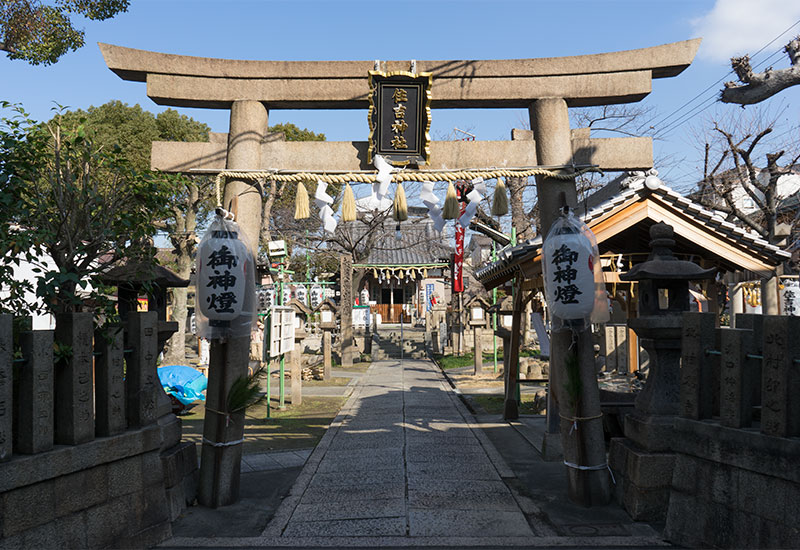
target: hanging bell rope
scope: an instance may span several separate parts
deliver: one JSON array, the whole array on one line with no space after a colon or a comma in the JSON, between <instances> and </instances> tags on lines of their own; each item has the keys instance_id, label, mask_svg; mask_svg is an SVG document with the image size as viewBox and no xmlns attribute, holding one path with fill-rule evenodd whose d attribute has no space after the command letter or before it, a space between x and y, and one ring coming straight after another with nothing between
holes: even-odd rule
<instances>
[{"instance_id":1,"label":"hanging bell rope","mask_svg":"<svg viewBox=\"0 0 800 550\"><path fill-rule=\"evenodd\" d=\"M297 185L295 201L295 213L294 218L297 220L310 218L309 197L304 184L301 182Z\"/></svg>"},{"instance_id":2,"label":"hanging bell rope","mask_svg":"<svg viewBox=\"0 0 800 550\"><path fill-rule=\"evenodd\" d=\"M454 184L451 181L448 186L442 212L442 217L445 219L458 219L460 212L460 208Z\"/></svg>"},{"instance_id":3,"label":"hanging bell rope","mask_svg":"<svg viewBox=\"0 0 800 550\"><path fill-rule=\"evenodd\" d=\"M342 220L344 222L355 221L357 217L356 210L356 204L354 194L349 182L345 186L343 197L341 210Z\"/></svg>"},{"instance_id":4,"label":"hanging bell rope","mask_svg":"<svg viewBox=\"0 0 800 550\"><path fill-rule=\"evenodd\" d=\"M405 192L402 183L398 182L393 203L393 219L398 222L406 221L408 218L408 207Z\"/></svg>"},{"instance_id":5,"label":"hanging bell rope","mask_svg":"<svg viewBox=\"0 0 800 550\"><path fill-rule=\"evenodd\" d=\"M504 181L500 178L498 178L494 193L491 214L498 217L505 216L508 212L508 195Z\"/></svg>"}]
</instances>

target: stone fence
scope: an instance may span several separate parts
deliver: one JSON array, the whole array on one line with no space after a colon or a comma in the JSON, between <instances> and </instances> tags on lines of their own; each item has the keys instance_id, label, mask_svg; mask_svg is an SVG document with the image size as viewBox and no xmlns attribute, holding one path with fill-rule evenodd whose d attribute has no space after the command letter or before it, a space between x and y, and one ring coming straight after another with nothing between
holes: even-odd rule
<instances>
[{"instance_id":1,"label":"stone fence","mask_svg":"<svg viewBox=\"0 0 800 550\"><path fill-rule=\"evenodd\" d=\"M797 509L800 504L800 403L800 317L747 315L736 315L734 328L714 328L714 314L686 313L684 317L681 359L679 416L675 420L674 450L678 456L673 472L665 534L670 541L687 547L756 548L800 548L800 525L797 521Z\"/></svg>"},{"instance_id":2,"label":"stone fence","mask_svg":"<svg viewBox=\"0 0 800 550\"><path fill-rule=\"evenodd\" d=\"M110 334L93 331L92 313L57 315L55 331L14 331L14 319L9 315L0 315L0 535L0 547L147 547L171 536L171 523L194 497L197 460L194 444L181 443L181 426L157 377L156 363L159 350L157 312L129 313L124 328Z\"/></svg>"}]
</instances>

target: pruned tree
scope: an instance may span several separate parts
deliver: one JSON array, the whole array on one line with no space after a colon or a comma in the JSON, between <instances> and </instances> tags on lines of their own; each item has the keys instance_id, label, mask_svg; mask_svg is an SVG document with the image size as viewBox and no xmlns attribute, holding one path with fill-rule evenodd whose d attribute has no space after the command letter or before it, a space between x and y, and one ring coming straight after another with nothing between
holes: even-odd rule
<instances>
[{"instance_id":1,"label":"pruned tree","mask_svg":"<svg viewBox=\"0 0 800 550\"><path fill-rule=\"evenodd\" d=\"M68 51L74 51L84 45L84 32L74 27L74 16L81 16L91 20L102 21L113 17L119 13L127 11L129 0L57 0L53 3L46 4L40 0L3 0L0 4L0 50L6 51L10 59L22 59L33 65L43 64L47 65L55 63Z\"/></svg>"},{"instance_id":2,"label":"pruned tree","mask_svg":"<svg viewBox=\"0 0 800 550\"><path fill-rule=\"evenodd\" d=\"M789 42L784 48L790 60L790 67L776 70L771 67L760 73L754 73L750 61L749 55L732 58L731 65L738 78L740 83L731 81L725 83L720 99L723 103L732 103L744 106L759 103L773 96L786 88L800 84L800 35Z\"/></svg>"},{"instance_id":3,"label":"pruned tree","mask_svg":"<svg viewBox=\"0 0 800 550\"><path fill-rule=\"evenodd\" d=\"M786 150L774 143L766 144L767 138L773 131L774 122L754 131L727 128L714 121L712 133L719 138L707 140L704 146L704 165L703 178L699 184L696 195L703 204L726 213L729 220L735 221L755 232L772 244L778 244L786 236L778 232L778 224L785 221L793 221L794 214L781 210L782 197L778 185L781 177L790 173L800 158L800 154L794 153L789 156ZM755 206L747 209L743 206L742 197L746 197ZM764 168L758 167L758 157L764 158Z\"/></svg>"}]
</instances>

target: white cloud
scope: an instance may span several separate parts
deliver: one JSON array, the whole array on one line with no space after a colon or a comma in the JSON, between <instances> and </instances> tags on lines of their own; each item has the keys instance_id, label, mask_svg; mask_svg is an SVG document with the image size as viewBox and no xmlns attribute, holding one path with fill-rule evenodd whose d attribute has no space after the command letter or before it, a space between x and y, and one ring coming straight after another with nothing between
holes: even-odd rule
<instances>
[{"instance_id":1,"label":"white cloud","mask_svg":"<svg viewBox=\"0 0 800 550\"><path fill-rule=\"evenodd\" d=\"M726 62L732 57L747 54L752 55L800 19L800 0L717 0L713 8L706 15L691 21L695 36L704 38L698 56L711 61ZM768 47L756 60L762 59L785 45L791 38L800 34L800 24Z\"/></svg>"}]
</instances>

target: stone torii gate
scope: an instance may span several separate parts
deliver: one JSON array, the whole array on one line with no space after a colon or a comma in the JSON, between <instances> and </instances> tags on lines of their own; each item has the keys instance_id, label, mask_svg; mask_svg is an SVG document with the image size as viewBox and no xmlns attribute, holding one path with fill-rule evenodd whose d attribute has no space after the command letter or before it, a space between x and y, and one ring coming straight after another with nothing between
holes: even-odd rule
<instances>
[{"instance_id":1,"label":"stone torii gate","mask_svg":"<svg viewBox=\"0 0 800 550\"><path fill-rule=\"evenodd\" d=\"M570 57L506 60L416 61L416 71L433 73L431 108L528 108L534 140L431 143L430 165L419 170L547 166L563 167L575 164L594 164L607 171L645 169L652 167L652 144L649 138L592 139L584 132L571 132L567 108L638 102L650 93L653 79L676 76L689 66L699 46L699 39L635 50ZM367 163L368 142L271 142L266 139L269 109L368 109L368 72L376 68L374 61L267 61L229 60L174 55L99 44L108 67L125 80L147 82L147 95L159 105L231 110L228 138L207 143L153 143L152 168L183 173L193 169L226 170L356 171L373 169ZM261 221L261 196L245 180L232 177L225 186L224 205L238 197L238 220L241 228L256 247ZM577 201L574 181L536 176L542 231L545 235L558 213L560 193L564 193L568 205L574 207ZM226 365L219 381L209 380L209 386L229 386L235 378L246 371L248 346L244 342L241 354L234 349L240 344L230 343L224 353L211 354ZM595 500L608 499L608 482L604 471L586 472L588 493L599 493ZM201 494L213 494L211 506L235 501L237 491L219 483L208 493L201 478ZM211 416L212 428L225 433L223 442L241 439L241 429L214 426L224 419ZM552 342L551 359L557 366L564 360L567 343ZM406 71L409 61L380 62L381 71ZM234 451L228 459L238 462L241 446L226 448ZM588 432L599 427L602 443L602 427L595 421L584 428ZM515 312L513 332L519 333L520 314ZM513 416L517 408L514 400L508 412ZM565 175L572 171L561 167Z\"/></svg>"}]
</instances>

